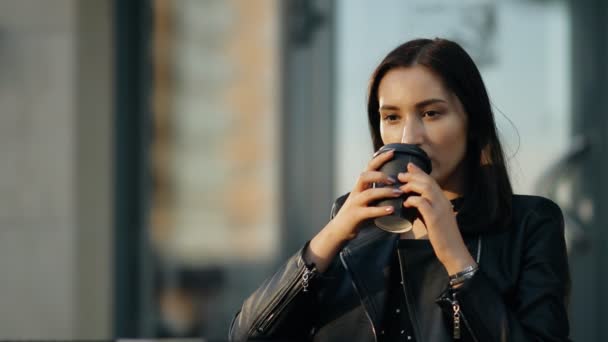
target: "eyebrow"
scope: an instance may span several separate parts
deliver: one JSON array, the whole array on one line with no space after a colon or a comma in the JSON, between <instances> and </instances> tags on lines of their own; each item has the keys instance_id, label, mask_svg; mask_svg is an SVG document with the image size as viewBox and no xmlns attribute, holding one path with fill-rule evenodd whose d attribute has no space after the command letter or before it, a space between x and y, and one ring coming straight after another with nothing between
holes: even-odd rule
<instances>
[{"instance_id":1,"label":"eyebrow","mask_svg":"<svg viewBox=\"0 0 608 342\"><path fill-rule=\"evenodd\" d=\"M435 98L431 98L417 103L415 106L417 108L421 108L427 106L431 104L442 102L443 103L448 103L444 100ZM383 105L378 109L381 110L397 110L401 109L397 106L393 105Z\"/></svg>"}]
</instances>

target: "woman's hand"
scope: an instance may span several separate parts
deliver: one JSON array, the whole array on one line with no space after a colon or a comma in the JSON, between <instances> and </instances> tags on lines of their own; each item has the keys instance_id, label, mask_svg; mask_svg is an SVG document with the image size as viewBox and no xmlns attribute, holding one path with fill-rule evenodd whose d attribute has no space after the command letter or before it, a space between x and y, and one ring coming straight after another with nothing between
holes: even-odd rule
<instances>
[{"instance_id":1,"label":"woman's hand","mask_svg":"<svg viewBox=\"0 0 608 342\"><path fill-rule=\"evenodd\" d=\"M377 170L385 163L393 157L395 151L391 151L379 154L370 161L365 169L358 178L354 187L338 213L332 221L336 230L346 241L356 237L360 223L365 220L379 217L389 215L394 211L392 206L379 207L373 206L368 206L373 202L385 198L393 198L401 196L403 191L390 187L372 188L373 183L393 184L397 181Z\"/></svg>"},{"instance_id":2,"label":"woman's hand","mask_svg":"<svg viewBox=\"0 0 608 342\"><path fill-rule=\"evenodd\" d=\"M437 257L442 263L450 275L462 271L465 267L476 264L465 245L458 227L451 203L446 197L437 182L428 174L410 162L407 167L408 173L399 173L398 178L404 185L399 188L406 193L412 193L403 204L406 207L416 207L421 214L430 241Z\"/></svg>"},{"instance_id":3,"label":"woman's hand","mask_svg":"<svg viewBox=\"0 0 608 342\"><path fill-rule=\"evenodd\" d=\"M363 220L389 215L393 212L393 206L380 207L372 206L368 204L384 198L394 198L402 195L403 191L390 187L372 188L373 183L395 184L396 180L390 178L385 174L377 170L385 163L393 157L395 151L388 151L375 156L360 175L348 197L337 214L311 241L308 249L305 253L306 262L314 262L319 271L323 272L340 249L343 243L357 236L360 224Z\"/></svg>"}]
</instances>

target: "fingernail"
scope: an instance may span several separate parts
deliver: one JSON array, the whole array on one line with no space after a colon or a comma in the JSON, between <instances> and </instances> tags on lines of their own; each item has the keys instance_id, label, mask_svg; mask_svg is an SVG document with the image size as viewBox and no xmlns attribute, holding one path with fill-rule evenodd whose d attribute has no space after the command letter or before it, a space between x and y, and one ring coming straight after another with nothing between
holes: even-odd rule
<instances>
[{"instance_id":1,"label":"fingernail","mask_svg":"<svg viewBox=\"0 0 608 342\"><path fill-rule=\"evenodd\" d=\"M386 212L392 212L393 211L393 207L391 206L387 207L385 209Z\"/></svg>"},{"instance_id":2,"label":"fingernail","mask_svg":"<svg viewBox=\"0 0 608 342\"><path fill-rule=\"evenodd\" d=\"M403 191L400 189L394 189L392 190L394 194L403 194Z\"/></svg>"},{"instance_id":3,"label":"fingernail","mask_svg":"<svg viewBox=\"0 0 608 342\"><path fill-rule=\"evenodd\" d=\"M403 177L408 173L399 173L398 177L399 175L399 177Z\"/></svg>"},{"instance_id":4,"label":"fingernail","mask_svg":"<svg viewBox=\"0 0 608 342\"><path fill-rule=\"evenodd\" d=\"M396 183L396 179L391 176L389 176L387 177L389 184L393 184Z\"/></svg>"}]
</instances>

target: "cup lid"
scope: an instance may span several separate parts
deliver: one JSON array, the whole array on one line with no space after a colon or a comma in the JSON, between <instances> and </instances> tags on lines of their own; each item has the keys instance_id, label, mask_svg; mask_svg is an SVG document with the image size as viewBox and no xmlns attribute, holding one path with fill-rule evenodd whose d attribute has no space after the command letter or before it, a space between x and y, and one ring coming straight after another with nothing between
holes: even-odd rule
<instances>
[{"instance_id":1,"label":"cup lid","mask_svg":"<svg viewBox=\"0 0 608 342\"><path fill-rule=\"evenodd\" d=\"M387 144L381 147L376 153L377 155L392 149L396 152L405 153L417 156L424 162L426 167L422 168L430 174L431 168L431 163L429 158L425 151L416 145L412 144L398 143L390 143L392 144Z\"/></svg>"}]
</instances>

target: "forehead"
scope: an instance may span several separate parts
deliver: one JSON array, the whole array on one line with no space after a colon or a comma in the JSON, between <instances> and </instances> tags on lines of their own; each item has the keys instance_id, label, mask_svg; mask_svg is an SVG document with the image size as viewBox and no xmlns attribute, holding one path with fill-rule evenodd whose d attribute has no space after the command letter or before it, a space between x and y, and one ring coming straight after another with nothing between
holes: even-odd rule
<instances>
[{"instance_id":1,"label":"forehead","mask_svg":"<svg viewBox=\"0 0 608 342\"><path fill-rule=\"evenodd\" d=\"M440 77L428 69L422 66L415 66L406 68L396 68L387 72L380 82L378 90L378 98L380 105L388 103L389 104L413 105L418 102L431 98L438 98L449 102L451 98L450 94L444 86Z\"/></svg>"}]
</instances>

